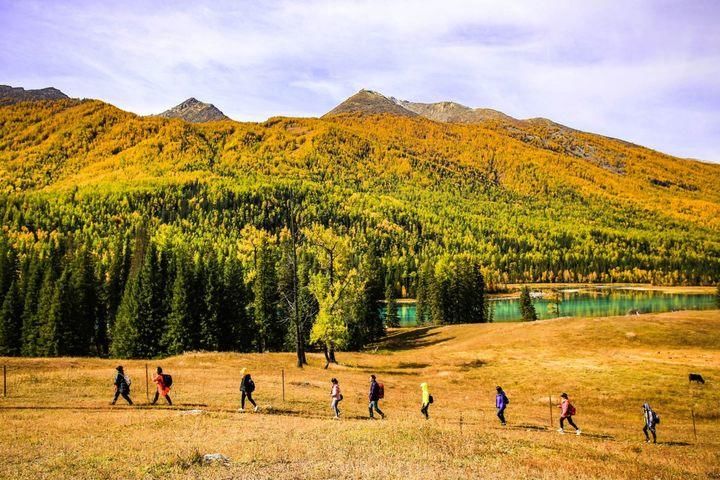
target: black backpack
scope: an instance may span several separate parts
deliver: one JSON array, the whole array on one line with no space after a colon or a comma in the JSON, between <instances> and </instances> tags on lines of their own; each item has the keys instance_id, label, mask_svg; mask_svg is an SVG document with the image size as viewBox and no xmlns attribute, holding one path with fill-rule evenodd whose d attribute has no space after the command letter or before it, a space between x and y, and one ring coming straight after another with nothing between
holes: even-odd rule
<instances>
[{"instance_id":1,"label":"black backpack","mask_svg":"<svg viewBox=\"0 0 720 480\"><path fill-rule=\"evenodd\" d=\"M255 388L255 384L253 380L251 378L247 380L246 385L246 389L247 393L251 393L254 392Z\"/></svg>"},{"instance_id":2,"label":"black backpack","mask_svg":"<svg viewBox=\"0 0 720 480\"><path fill-rule=\"evenodd\" d=\"M167 374L162 374L163 382L166 388L167 387L168 388L172 386L173 382L173 379L171 375Z\"/></svg>"},{"instance_id":3,"label":"black backpack","mask_svg":"<svg viewBox=\"0 0 720 480\"><path fill-rule=\"evenodd\" d=\"M433 404L434 402L434 397L431 395L429 395L429 400L428 398L429 404Z\"/></svg>"}]
</instances>

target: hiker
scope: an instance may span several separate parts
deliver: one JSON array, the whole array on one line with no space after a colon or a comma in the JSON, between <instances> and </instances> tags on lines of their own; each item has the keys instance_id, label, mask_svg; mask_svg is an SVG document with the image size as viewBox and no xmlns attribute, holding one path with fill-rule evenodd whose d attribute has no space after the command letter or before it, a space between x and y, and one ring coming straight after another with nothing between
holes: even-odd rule
<instances>
[{"instance_id":1,"label":"hiker","mask_svg":"<svg viewBox=\"0 0 720 480\"><path fill-rule=\"evenodd\" d=\"M254 407L255 412L259 411L259 408L256 403L252 397L252 393L253 393L255 389L255 384L250 375L244 367L241 371L241 380L240 389L242 393L241 396L241 406L240 411L245 411L245 402L246 398Z\"/></svg>"},{"instance_id":2,"label":"hiker","mask_svg":"<svg viewBox=\"0 0 720 480\"><path fill-rule=\"evenodd\" d=\"M569 400L567 393L561 393L562 403L557 407L561 408L560 424L559 433L564 434L564 421L567 420L570 425L576 429L576 435L580 435L581 431L576 425L573 421L572 416L576 414L576 409Z\"/></svg>"},{"instance_id":3,"label":"hiker","mask_svg":"<svg viewBox=\"0 0 720 480\"><path fill-rule=\"evenodd\" d=\"M331 389L331 407L334 413L334 419L339 419L340 415L340 411L338 407L339 403L343 400L343 396L340 389L338 380L336 378L332 378L331 381L332 386Z\"/></svg>"},{"instance_id":4,"label":"hiker","mask_svg":"<svg viewBox=\"0 0 720 480\"><path fill-rule=\"evenodd\" d=\"M429 418L429 406L433 403L433 399L431 393L430 395L428 384L424 382L420 384L422 392L422 397L421 412L425 417L427 421Z\"/></svg>"},{"instance_id":5,"label":"hiker","mask_svg":"<svg viewBox=\"0 0 720 480\"><path fill-rule=\"evenodd\" d=\"M169 393L170 389L172 385L172 377L168 374L164 374L162 368L158 366L156 371L157 373L153 377L153 382L157 384L157 389L155 393L153 401L152 400L151 405L155 405L160 397L158 396L163 396L166 400L168 404L172 406L172 402Z\"/></svg>"},{"instance_id":6,"label":"hiker","mask_svg":"<svg viewBox=\"0 0 720 480\"><path fill-rule=\"evenodd\" d=\"M653 443L657 443L656 432L656 425L660 423L660 419L658 415L652 410L648 403L643 403L643 411L645 423L643 430L646 439L646 443L650 442L648 431L652 433Z\"/></svg>"},{"instance_id":7,"label":"hiker","mask_svg":"<svg viewBox=\"0 0 720 480\"><path fill-rule=\"evenodd\" d=\"M384 386L376 381L376 377L373 373L370 377L370 386L368 398L369 398L369 414L370 418L374 418L374 410L380 415L382 419L385 419L385 414L379 409L378 403L380 399L384 398Z\"/></svg>"},{"instance_id":8,"label":"hiker","mask_svg":"<svg viewBox=\"0 0 720 480\"><path fill-rule=\"evenodd\" d=\"M501 386L496 386L496 400L497 416L499 419L502 426L506 426L506 420L504 414L505 409L509 403L509 400L506 395Z\"/></svg>"},{"instance_id":9,"label":"hiker","mask_svg":"<svg viewBox=\"0 0 720 480\"><path fill-rule=\"evenodd\" d=\"M111 405L115 405L117 400L120 395L127 401L129 405L134 405L129 395L130 393L130 386L131 380L124 373L123 365L116 367L116 375L114 381L115 389L115 393L113 401L112 400Z\"/></svg>"}]
</instances>

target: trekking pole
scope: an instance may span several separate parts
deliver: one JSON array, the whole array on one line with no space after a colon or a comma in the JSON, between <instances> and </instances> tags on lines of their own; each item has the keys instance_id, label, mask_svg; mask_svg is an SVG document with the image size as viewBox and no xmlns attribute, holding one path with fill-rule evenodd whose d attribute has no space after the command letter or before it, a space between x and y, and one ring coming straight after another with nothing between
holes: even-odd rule
<instances>
[{"instance_id":1,"label":"trekking pole","mask_svg":"<svg viewBox=\"0 0 720 480\"><path fill-rule=\"evenodd\" d=\"M694 436L696 444L697 442L697 435L695 418L694 414L694 410L695 409L691 408L691 413L693 428Z\"/></svg>"},{"instance_id":2,"label":"trekking pole","mask_svg":"<svg viewBox=\"0 0 720 480\"><path fill-rule=\"evenodd\" d=\"M285 402L285 380L284 369L281 370L282 378L282 401Z\"/></svg>"},{"instance_id":3,"label":"trekking pole","mask_svg":"<svg viewBox=\"0 0 720 480\"><path fill-rule=\"evenodd\" d=\"M553 411L552 400L552 396L550 393L549 397L549 401L550 417L550 426L552 429L553 425Z\"/></svg>"},{"instance_id":4,"label":"trekking pole","mask_svg":"<svg viewBox=\"0 0 720 480\"><path fill-rule=\"evenodd\" d=\"M145 367L146 378L145 376L146 382L146 398L148 403L150 402L149 397L149 380L148 365L146 362Z\"/></svg>"}]
</instances>

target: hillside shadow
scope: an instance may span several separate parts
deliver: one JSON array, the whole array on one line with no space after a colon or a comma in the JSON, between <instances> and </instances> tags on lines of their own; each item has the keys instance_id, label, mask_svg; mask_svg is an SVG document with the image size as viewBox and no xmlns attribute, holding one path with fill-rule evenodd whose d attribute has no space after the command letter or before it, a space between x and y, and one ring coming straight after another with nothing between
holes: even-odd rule
<instances>
[{"instance_id":1,"label":"hillside shadow","mask_svg":"<svg viewBox=\"0 0 720 480\"><path fill-rule=\"evenodd\" d=\"M435 331L438 327L429 326L416 328L406 331L395 332L387 337L380 343L375 346L375 349L400 350L409 350L427 347L443 343L453 339L453 337L445 338L433 338L440 334Z\"/></svg>"}]
</instances>

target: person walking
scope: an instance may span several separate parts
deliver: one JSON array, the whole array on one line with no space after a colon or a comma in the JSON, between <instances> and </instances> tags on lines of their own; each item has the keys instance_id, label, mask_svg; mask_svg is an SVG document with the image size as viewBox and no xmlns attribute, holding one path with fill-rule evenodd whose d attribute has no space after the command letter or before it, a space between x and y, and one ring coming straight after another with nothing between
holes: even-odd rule
<instances>
[{"instance_id":1,"label":"person walking","mask_svg":"<svg viewBox=\"0 0 720 480\"><path fill-rule=\"evenodd\" d=\"M129 405L134 405L130 397L130 379L125 375L123 366L117 366L116 369L116 373L114 381L115 389L115 394L111 405L115 405L117 400L120 395L127 401Z\"/></svg>"},{"instance_id":2,"label":"person walking","mask_svg":"<svg viewBox=\"0 0 720 480\"><path fill-rule=\"evenodd\" d=\"M569 400L567 393L561 393L562 402L558 406L561 410L560 423L560 427L558 430L559 433L564 434L564 421L567 420L570 425L575 429L576 435L580 435L581 431L573 421L572 417L576 414L576 410L574 406Z\"/></svg>"},{"instance_id":3,"label":"person walking","mask_svg":"<svg viewBox=\"0 0 720 480\"><path fill-rule=\"evenodd\" d=\"M425 417L427 421L429 418L429 407L432 402L433 404L433 399L431 393L430 395L428 384L424 382L420 384L422 395L421 408L421 412Z\"/></svg>"},{"instance_id":4,"label":"person walking","mask_svg":"<svg viewBox=\"0 0 720 480\"><path fill-rule=\"evenodd\" d=\"M343 396L340 389L338 380L335 378L331 378L331 407L334 413L334 419L338 420L340 417L339 403L343 400Z\"/></svg>"},{"instance_id":5,"label":"person walking","mask_svg":"<svg viewBox=\"0 0 720 480\"><path fill-rule=\"evenodd\" d=\"M660 419L658 415L652 410L648 403L643 403L643 412L645 423L643 430L646 439L646 443L651 442L648 433L649 431L652 435L653 439L653 443L657 443L656 430L656 425L660 423Z\"/></svg>"},{"instance_id":6,"label":"person walking","mask_svg":"<svg viewBox=\"0 0 720 480\"><path fill-rule=\"evenodd\" d=\"M154 397L150 405L155 405L157 402L160 396L163 396L168 404L168 405L172 406L172 401L169 395L169 392L172 385L172 378L169 374L164 374L162 368L158 366L156 370L156 373L153 377L153 382L156 383L157 387Z\"/></svg>"},{"instance_id":7,"label":"person walking","mask_svg":"<svg viewBox=\"0 0 720 480\"><path fill-rule=\"evenodd\" d=\"M385 415L380 409L378 403L380 399L384 398L384 386L376 381L376 377L373 373L370 377L370 386L368 398L369 398L369 414L370 418L374 418L374 411L380 415L382 419L385 419Z\"/></svg>"},{"instance_id":8,"label":"person walking","mask_svg":"<svg viewBox=\"0 0 720 480\"><path fill-rule=\"evenodd\" d=\"M506 426L506 420L504 414L506 408L509 403L509 400L501 386L496 386L496 402L497 416L502 426Z\"/></svg>"},{"instance_id":9,"label":"person walking","mask_svg":"<svg viewBox=\"0 0 720 480\"><path fill-rule=\"evenodd\" d=\"M241 371L241 382L240 386L241 394L241 406L240 411L245 411L245 402L246 398L253 405L255 413L259 411L259 408L256 403L252 397L252 394L255 390L255 384L250 375L244 367Z\"/></svg>"}]
</instances>

